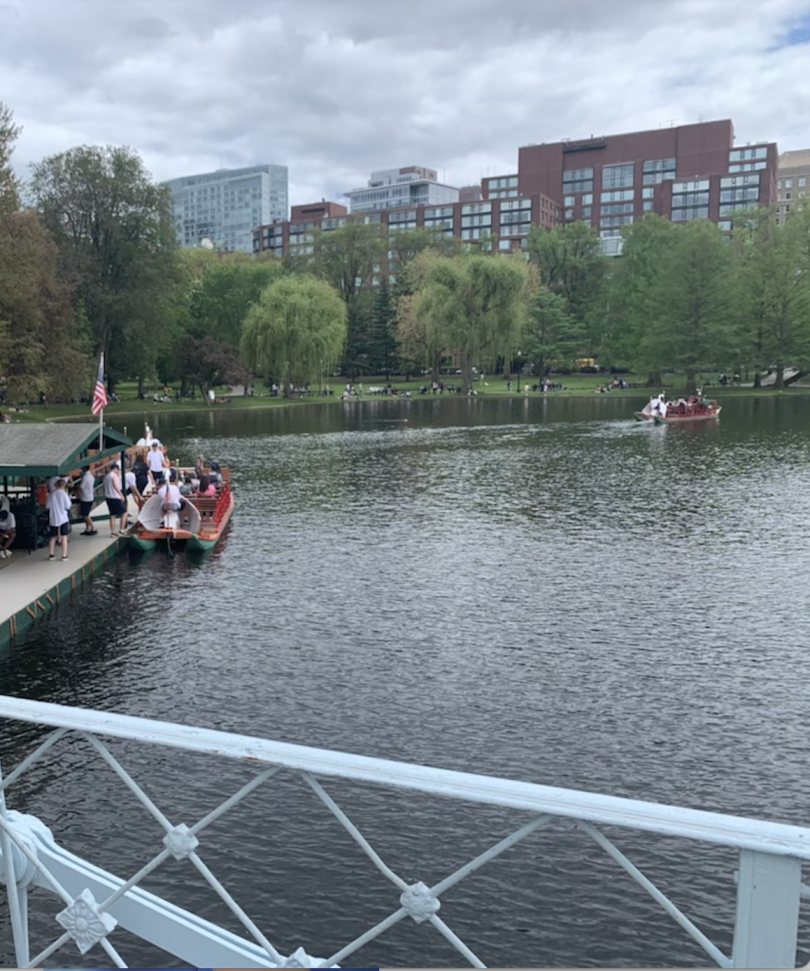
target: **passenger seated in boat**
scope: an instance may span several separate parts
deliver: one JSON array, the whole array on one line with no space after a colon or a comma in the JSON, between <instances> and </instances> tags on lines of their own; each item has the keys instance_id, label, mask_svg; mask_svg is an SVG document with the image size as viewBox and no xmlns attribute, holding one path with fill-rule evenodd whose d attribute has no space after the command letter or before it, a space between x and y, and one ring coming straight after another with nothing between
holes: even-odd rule
<instances>
[{"instance_id":1,"label":"passenger seated in boat","mask_svg":"<svg viewBox=\"0 0 810 971\"><path fill-rule=\"evenodd\" d=\"M217 489L213 482L211 482L208 474L203 473L200 477L197 495L202 496L217 496Z\"/></svg>"}]
</instances>

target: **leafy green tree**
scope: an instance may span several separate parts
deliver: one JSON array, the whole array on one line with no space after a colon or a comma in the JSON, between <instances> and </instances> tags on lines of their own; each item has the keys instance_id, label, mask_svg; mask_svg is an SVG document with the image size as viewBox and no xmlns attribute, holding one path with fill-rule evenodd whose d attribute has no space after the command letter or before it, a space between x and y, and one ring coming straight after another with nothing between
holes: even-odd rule
<instances>
[{"instance_id":1,"label":"leafy green tree","mask_svg":"<svg viewBox=\"0 0 810 971\"><path fill-rule=\"evenodd\" d=\"M649 362L641 361L639 350L658 309L658 276L668 259L681 227L656 214L647 214L640 221L625 228L622 255L612 262L613 271L608 278L605 290L605 339L603 345L604 353L612 362L642 368ZM661 385L661 369L649 373L647 384L651 386Z\"/></svg>"},{"instance_id":2,"label":"leafy green tree","mask_svg":"<svg viewBox=\"0 0 810 971\"><path fill-rule=\"evenodd\" d=\"M185 381L198 386L206 404L210 403L209 391L219 385L247 385L250 375L249 371L242 362L238 349L231 343L216 340L209 335L197 339L192 334L185 334L178 343L176 350L178 372L182 374Z\"/></svg>"},{"instance_id":3,"label":"leafy green tree","mask_svg":"<svg viewBox=\"0 0 810 971\"><path fill-rule=\"evenodd\" d=\"M426 288L436 264L441 257L435 249L425 249L417 255L404 267L397 280L396 315L396 330L397 351L406 368L419 371L426 366L430 367L433 380L438 381L442 348L429 347L427 320L425 315L419 313L419 292Z\"/></svg>"},{"instance_id":4,"label":"leafy green tree","mask_svg":"<svg viewBox=\"0 0 810 971\"><path fill-rule=\"evenodd\" d=\"M383 277L373 292L370 320L369 347L369 367L372 372L388 375L395 369L397 362L396 358L397 342L395 330L396 322L396 304L391 289Z\"/></svg>"},{"instance_id":5,"label":"leafy green tree","mask_svg":"<svg viewBox=\"0 0 810 971\"><path fill-rule=\"evenodd\" d=\"M241 336L242 326L250 307L258 298L263 289L283 275L285 271L280 261L273 258L264 260L256 259L245 253L213 254L214 259L205 266L202 274L189 294L189 329L197 337L209 335L220 341L238 346Z\"/></svg>"},{"instance_id":6,"label":"leafy green tree","mask_svg":"<svg viewBox=\"0 0 810 971\"><path fill-rule=\"evenodd\" d=\"M136 152L124 147L79 147L48 158L34 166L30 189L34 205L58 245L62 272L71 287L75 307L90 323L94 355L104 350L111 386L118 378L153 370L158 355L169 337L166 321L174 271L175 236L169 190L153 182Z\"/></svg>"},{"instance_id":7,"label":"leafy green tree","mask_svg":"<svg viewBox=\"0 0 810 971\"><path fill-rule=\"evenodd\" d=\"M554 293L558 293L565 299L567 312L570 316L588 329L591 356L596 356L602 339L601 328L600 298L609 258L603 256L597 231L579 220L547 230L538 226L532 227L527 237L527 251L537 268L540 283Z\"/></svg>"},{"instance_id":8,"label":"leafy green tree","mask_svg":"<svg viewBox=\"0 0 810 971\"><path fill-rule=\"evenodd\" d=\"M19 209L19 181L15 175L10 162L16 140L20 134L21 128L14 124L12 110L0 101L0 216L15 212Z\"/></svg>"},{"instance_id":9,"label":"leafy green tree","mask_svg":"<svg viewBox=\"0 0 810 971\"><path fill-rule=\"evenodd\" d=\"M528 268L520 256L485 256L475 252L454 257L438 257L430 269L426 284L415 295L413 314L424 321L428 348L435 352L443 350L459 354L465 391L469 392L473 385L472 366L483 366L489 369L498 356L511 354L522 332L528 296Z\"/></svg>"},{"instance_id":10,"label":"leafy green tree","mask_svg":"<svg viewBox=\"0 0 810 971\"><path fill-rule=\"evenodd\" d=\"M715 225L707 220L695 220L676 227L671 247L658 263L654 277L651 305L651 320L639 343L638 358L650 371L679 370L686 374L686 391L694 392L698 373L704 369L715 369L719 361L726 360L736 347L737 292L732 251Z\"/></svg>"},{"instance_id":11,"label":"leafy green tree","mask_svg":"<svg viewBox=\"0 0 810 971\"><path fill-rule=\"evenodd\" d=\"M353 376L370 371L371 292L374 277L379 278L384 271L386 241L382 238L380 224L366 224L358 218L349 218L343 227L315 234L314 255L311 262L312 272L331 285L345 303L347 315L347 334L342 364L345 371Z\"/></svg>"},{"instance_id":12,"label":"leafy green tree","mask_svg":"<svg viewBox=\"0 0 810 971\"><path fill-rule=\"evenodd\" d=\"M521 340L524 358L533 362L535 375L543 376L551 364L563 361L566 365L581 354L587 338L584 326L568 313L565 299L560 294L554 293L544 286L538 286L532 296L529 305L524 335Z\"/></svg>"},{"instance_id":13,"label":"leafy green tree","mask_svg":"<svg viewBox=\"0 0 810 971\"><path fill-rule=\"evenodd\" d=\"M778 225L774 212L764 209L740 215L734 222L734 248L740 270L741 287L745 298L741 304L741 318L745 327L744 346L755 371L755 385L759 384L762 370L775 369L775 388L783 388L785 367L793 364L805 369L810 365L810 211L803 208L793 211L784 225Z\"/></svg>"},{"instance_id":14,"label":"leafy green tree","mask_svg":"<svg viewBox=\"0 0 810 971\"><path fill-rule=\"evenodd\" d=\"M324 281L304 275L281 278L265 288L247 314L240 343L242 357L248 367L268 378L276 378L285 397L289 397L294 387L304 387L321 378L333 368L339 359L346 337L346 305L334 288Z\"/></svg>"},{"instance_id":15,"label":"leafy green tree","mask_svg":"<svg viewBox=\"0 0 810 971\"><path fill-rule=\"evenodd\" d=\"M81 328L75 324L71 309L68 290L57 276L57 252L52 240L33 212L20 212L19 183L11 168L10 160L20 128L14 124L11 110L0 102L0 395L14 401L31 400L42 390L53 400L70 400L88 387L91 368L82 339Z\"/></svg>"},{"instance_id":16,"label":"leafy green tree","mask_svg":"<svg viewBox=\"0 0 810 971\"><path fill-rule=\"evenodd\" d=\"M11 212L0 217L0 375L5 378L5 391L10 400L33 400L40 391L46 392L51 400L69 400L89 388L91 371L90 362L73 319L68 290L57 274L57 251L49 235L43 228L33 212Z\"/></svg>"}]
</instances>

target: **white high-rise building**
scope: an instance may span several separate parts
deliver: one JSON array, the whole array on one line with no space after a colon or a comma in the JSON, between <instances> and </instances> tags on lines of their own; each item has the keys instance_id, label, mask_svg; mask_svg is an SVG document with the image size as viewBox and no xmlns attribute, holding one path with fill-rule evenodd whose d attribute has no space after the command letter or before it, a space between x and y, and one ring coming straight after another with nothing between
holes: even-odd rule
<instances>
[{"instance_id":1,"label":"white high-rise building","mask_svg":"<svg viewBox=\"0 0 810 971\"><path fill-rule=\"evenodd\" d=\"M177 239L180 246L199 246L207 239L217 249L228 251L240 250L252 253L252 232L255 227L269 223L277 219L286 219L288 210L288 170L286 166L266 164L237 169L226 169L174 179L166 182L173 195Z\"/></svg>"},{"instance_id":2,"label":"white high-rise building","mask_svg":"<svg viewBox=\"0 0 810 971\"><path fill-rule=\"evenodd\" d=\"M417 166L383 170L372 172L367 187L356 189L345 194L350 200L350 212L356 212L413 206L450 204L459 200L459 189L437 182L437 171Z\"/></svg>"}]
</instances>

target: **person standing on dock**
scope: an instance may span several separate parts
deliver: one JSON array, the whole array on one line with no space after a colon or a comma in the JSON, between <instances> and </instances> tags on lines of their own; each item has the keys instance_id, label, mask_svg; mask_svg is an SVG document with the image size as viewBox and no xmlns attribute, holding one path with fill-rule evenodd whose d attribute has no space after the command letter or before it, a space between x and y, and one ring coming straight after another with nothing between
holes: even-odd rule
<instances>
[{"instance_id":1,"label":"person standing on dock","mask_svg":"<svg viewBox=\"0 0 810 971\"><path fill-rule=\"evenodd\" d=\"M84 473L80 482L78 490L78 496L80 507L80 513L84 519L85 527L85 531L80 535L93 535L97 534L91 515L93 506L95 485L96 481L93 473L88 467Z\"/></svg>"},{"instance_id":2,"label":"person standing on dock","mask_svg":"<svg viewBox=\"0 0 810 971\"><path fill-rule=\"evenodd\" d=\"M121 486L120 475L117 463L109 469L104 478L103 491L109 512L110 534L114 538L125 530L127 519L127 504ZM115 527L118 519L118 528Z\"/></svg>"},{"instance_id":3,"label":"person standing on dock","mask_svg":"<svg viewBox=\"0 0 810 971\"><path fill-rule=\"evenodd\" d=\"M14 514L4 508L0 510L0 557L7 558L13 554L9 547L10 547L16 535L16 520Z\"/></svg>"},{"instance_id":4,"label":"person standing on dock","mask_svg":"<svg viewBox=\"0 0 810 971\"><path fill-rule=\"evenodd\" d=\"M49 517L49 560L54 560L57 537L60 539L63 561L68 559L68 537L70 529L70 512L72 503L67 491L67 482L61 478L56 481L56 486L49 496L47 502Z\"/></svg>"}]
</instances>

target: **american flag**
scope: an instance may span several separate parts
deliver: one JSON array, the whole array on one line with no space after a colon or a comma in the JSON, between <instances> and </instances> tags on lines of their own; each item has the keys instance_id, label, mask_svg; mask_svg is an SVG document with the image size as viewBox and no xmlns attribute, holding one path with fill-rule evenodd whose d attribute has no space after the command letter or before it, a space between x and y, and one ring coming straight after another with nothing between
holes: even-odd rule
<instances>
[{"instance_id":1,"label":"american flag","mask_svg":"<svg viewBox=\"0 0 810 971\"><path fill-rule=\"evenodd\" d=\"M91 407L92 414L97 415L101 412L108 402L104 381L103 354L100 359L97 377Z\"/></svg>"}]
</instances>

